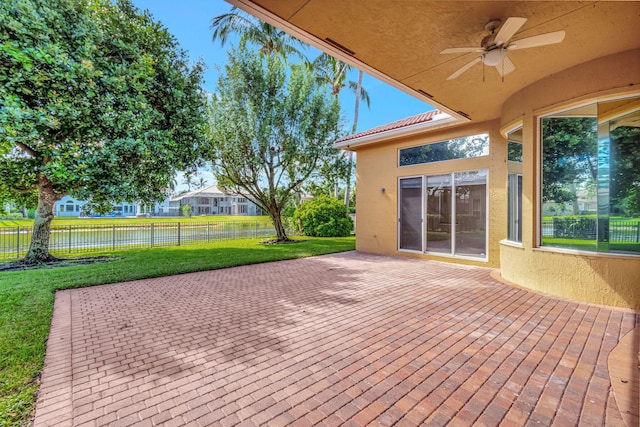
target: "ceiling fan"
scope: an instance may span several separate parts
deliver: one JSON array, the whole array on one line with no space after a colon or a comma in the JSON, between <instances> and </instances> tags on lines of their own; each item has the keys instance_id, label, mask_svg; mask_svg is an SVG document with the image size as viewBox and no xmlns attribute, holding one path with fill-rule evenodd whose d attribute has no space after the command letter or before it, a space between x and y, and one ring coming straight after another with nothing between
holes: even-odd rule
<instances>
[{"instance_id":1,"label":"ceiling fan","mask_svg":"<svg viewBox=\"0 0 640 427\"><path fill-rule=\"evenodd\" d=\"M451 48L443 50L440 54L467 53L479 53L480 55L459 69L448 77L447 80L455 79L477 63L481 62L485 65L495 67L499 74L503 77L515 70L515 66L507 55L509 50L515 50L543 46L562 42L565 36L565 31L559 31L542 34L517 40L510 41L515 34L524 24L528 18L514 17L509 17L501 27L501 20L491 20L485 25L485 29L491 33L482 40L480 47L469 47Z\"/></svg>"}]
</instances>

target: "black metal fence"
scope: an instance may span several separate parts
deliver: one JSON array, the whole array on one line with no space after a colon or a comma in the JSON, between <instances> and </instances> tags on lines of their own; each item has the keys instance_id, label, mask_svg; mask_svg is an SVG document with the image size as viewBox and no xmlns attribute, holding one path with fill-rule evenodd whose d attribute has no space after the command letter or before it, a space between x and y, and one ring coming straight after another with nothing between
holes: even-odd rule
<instances>
[{"instance_id":1,"label":"black metal fence","mask_svg":"<svg viewBox=\"0 0 640 427\"><path fill-rule=\"evenodd\" d=\"M217 222L195 223L165 222L142 224L125 224L52 226L49 250L53 255L62 255L83 252L94 252L141 248L149 248L167 246L180 246L232 239L265 237L274 235L274 229L270 223L261 221L251 222ZM0 228L0 259L8 260L21 258L25 255L31 240L32 227L14 227L10 228Z\"/></svg>"},{"instance_id":2,"label":"black metal fence","mask_svg":"<svg viewBox=\"0 0 640 427\"><path fill-rule=\"evenodd\" d=\"M542 221L542 233L543 237L563 238L567 239L592 240L596 240L597 218L573 217L555 217L550 219L546 219ZM609 241L613 242L628 243L640 243L640 222L627 220L610 219L608 225Z\"/></svg>"}]
</instances>

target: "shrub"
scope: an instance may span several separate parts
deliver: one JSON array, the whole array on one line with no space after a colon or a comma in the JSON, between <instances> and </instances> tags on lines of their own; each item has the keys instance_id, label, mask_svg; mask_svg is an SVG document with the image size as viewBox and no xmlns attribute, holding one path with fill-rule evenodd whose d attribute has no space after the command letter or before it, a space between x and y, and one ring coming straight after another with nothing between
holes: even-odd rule
<instances>
[{"instance_id":1,"label":"shrub","mask_svg":"<svg viewBox=\"0 0 640 427\"><path fill-rule=\"evenodd\" d=\"M353 221L348 215L345 207L339 200L323 195L309 201L301 204L297 209L294 215L294 219L298 224L302 233L308 236L317 237L337 237L348 236L351 232L353 228Z\"/></svg>"},{"instance_id":2,"label":"shrub","mask_svg":"<svg viewBox=\"0 0 640 427\"><path fill-rule=\"evenodd\" d=\"M19 219L23 219L23 217L22 213L5 213L0 215L0 219L14 220Z\"/></svg>"},{"instance_id":3,"label":"shrub","mask_svg":"<svg viewBox=\"0 0 640 427\"><path fill-rule=\"evenodd\" d=\"M281 219L287 233L291 233L294 234L298 233L299 228L297 225L297 221L294 217L296 210L296 206L290 205L286 207L281 211Z\"/></svg>"},{"instance_id":4,"label":"shrub","mask_svg":"<svg viewBox=\"0 0 640 427\"><path fill-rule=\"evenodd\" d=\"M187 217L191 217L192 210L190 205L183 205L179 208L182 215L182 216Z\"/></svg>"}]
</instances>

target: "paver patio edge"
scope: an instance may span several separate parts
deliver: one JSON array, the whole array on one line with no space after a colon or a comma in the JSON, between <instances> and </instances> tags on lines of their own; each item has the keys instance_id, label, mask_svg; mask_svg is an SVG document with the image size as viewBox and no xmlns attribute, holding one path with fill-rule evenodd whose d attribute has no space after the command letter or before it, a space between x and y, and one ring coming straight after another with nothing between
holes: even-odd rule
<instances>
[{"instance_id":1,"label":"paver patio edge","mask_svg":"<svg viewBox=\"0 0 640 427\"><path fill-rule=\"evenodd\" d=\"M73 410L72 387L73 383L72 360L71 295L71 291L58 291L56 293L49 337L47 341L45 360L40 381L41 385L38 393L35 417L34 427L55 425L60 427L73 426Z\"/></svg>"},{"instance_id":2,"label":"paver patio edge","mask_svg":"<svg viewBox=\"0 0 640 427\"><path fill-rule=\"evenodd\" d=\"M640 327L636 327L622 338L610 353L608 359L608 366L613 390L616 402L624 421L628 427L634 427L640 418Z\"/></svg>"},{"instance_id":3,"label":"paver patio edge","mask_svg":"<svg viewBox=\"0 0 640 427\"><path fill-rule=\"evenodd\" d=\"M517 289L536 294L560 301L583 304L603 309L613 309L617 311L639 315L640 315L640 310L632 308L615 306L590 302L585 302L560 296L534 289L532 289L506 279L501 274L501 270L498 268L491 268L490 277L497 282L510 286Z\"/></svg>"}]
</instances>

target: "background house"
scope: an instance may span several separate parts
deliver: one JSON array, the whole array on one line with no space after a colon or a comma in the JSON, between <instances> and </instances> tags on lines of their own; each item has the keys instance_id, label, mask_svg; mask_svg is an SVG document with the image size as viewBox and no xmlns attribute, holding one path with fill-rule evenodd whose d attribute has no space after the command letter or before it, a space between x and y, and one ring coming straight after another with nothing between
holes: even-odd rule
<instances>
[{"instance_id":1,"label":"background house","mask_svg":"<svg viewBox=\"0 0 640 427\"><path fill-rule=\"evenodd\" d=\"M205 188L195 190L170 199L169 204L169 208L173 210L178 210L182 206L187 205L191 206L191 215L246 215L251 216L262 215L262 210L244 196L236 194L229 195L222 192L217 186L213 185Z\"/></svg>"},{"instance_id":2,"label":"background house","mask_svg":"<svg viewBox=\"0 0 640 427\"><path fill-rule=\"evenodd\" d=\"M56 216L67 217L92 216L99 215L88 208L86 201L78 200L68 195L65 196L55 203L54 211ZM101 216L111 216L115 217L128 216L135 216L137 207L135 203L127 202L113 204L111 211Z\"/></svg>"}]
</instances>

